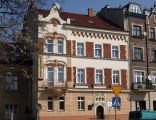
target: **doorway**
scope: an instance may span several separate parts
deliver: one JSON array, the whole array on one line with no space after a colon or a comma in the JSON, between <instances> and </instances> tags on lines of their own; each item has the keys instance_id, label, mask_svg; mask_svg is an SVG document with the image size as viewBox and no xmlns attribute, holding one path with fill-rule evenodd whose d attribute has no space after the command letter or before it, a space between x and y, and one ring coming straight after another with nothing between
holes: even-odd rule
<instances>
[{"instance_id":1,"label":"doorway","mask_svg":"<svg viewBox=\"0 0 156 120\"><path fill-rule=\"evenodd\" d=\"M104 119L104 108L102 106L98 106L96 110L96 113L97 119Z\"/></svg>"}]
</instances>

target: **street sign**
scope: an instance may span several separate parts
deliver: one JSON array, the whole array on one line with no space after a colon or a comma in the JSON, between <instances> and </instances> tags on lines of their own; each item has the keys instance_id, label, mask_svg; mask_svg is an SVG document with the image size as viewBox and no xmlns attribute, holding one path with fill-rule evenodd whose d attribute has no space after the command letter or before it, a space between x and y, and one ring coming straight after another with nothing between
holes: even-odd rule
<instances>
[{"instance_id":1,"label":"street sign","mask_svg":"<svg viewBox=\"0 0 156 120\"><path fill-rule=\"evenodd\" d=\"M122 89L122 87L120 86L112 86L112 89L115 95L115 97L118 97Z\"/></svg>"},{"instance_id":2,"label":"street sign","mask_svg":"<svg viewBox=\"0 0 156 120\"><path fill-rule=\"evenodd\" d=\"M113 97L112 100L112 107L115 108L120 109L121 103L121 98L119 97Z\"/></svg>"}]
</instances>

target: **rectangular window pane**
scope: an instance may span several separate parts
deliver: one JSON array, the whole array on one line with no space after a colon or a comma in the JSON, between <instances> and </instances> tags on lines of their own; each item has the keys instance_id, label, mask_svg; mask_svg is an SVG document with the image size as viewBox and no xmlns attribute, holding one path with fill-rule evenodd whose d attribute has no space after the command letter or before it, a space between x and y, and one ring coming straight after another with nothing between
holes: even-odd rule
<instances>
[{"instance_id":1,"label":"rectangular window pane","mask_svg":"<svg viewBox=\"0 0 156 120\"><path fill-rule=\"evenodd\" d=\"M151 53L151 62L156 62L156 50L152 50Z\"/></svg>"},{"instance_id":2,"label":"rectangular window pane","mask_svg":"<svg viewBox=\"0 0 156 120\"><path fill-rule=\"evenodd\" d=\"M119 71L115 70L113 70L113 84L119 84Z\"/></svg>"},{"instance_id":3,"label":"rectangular window pane","mask_svg":"<svg viewBox=\"0 0 156 120\"><path fill-rule=\"evenodd\" d=\"M151 39L155 39L155 29L154 28L150 28L149 37Z\"/></svg>"},{"instance_id":4,"label":"rectangular window pane","mask_svg":"<svg viewBox=\"0 0 156 120\"><path fill-rule=\"evenodd\" d=\"M58 53L63 53L63 41L58 41Z\"/></svg>"},{"instance_id":5,"label":"rectangular window pane","mask_svg":"<svg viewBox=\"0 0 156 120\"><path fill-rule=\"evenodd\" d=\"M102 48L101 44L96 44L95 47L95 57L102 57Z\"/></svg>"},{"instance_id":6,"label":"rectangular window pane","mask_svg":"<svg viewBox=\"0 0 156 120\"><path fill-rule=\"evenodd\" d=\"M156 84L156 72L152 72L152 84Z\"/></svg>"},{"instance_id":7,"label":"rectangular window pane","mask_svg":"<svg viewBox=\"0 0 156 120\"><path fill-rule=\"evenodd\" d=\"M47 40L47 52L52 52L53 49L52 40Z\"/></svg>"},{"instance_id":8,"label":"rectangular window pane","mask_svg":"<svg viewBox=\"0 0 156 120\"><path fill-rule=\"evenodd\" d=\"M85 108L84 97L78 97L78 110L84 110Z\"/></svg>"},{"instance_id":9,"label":"rectangular window pane","mask_svg":"<svg viewBox=\"0 0 156 120\"><path fill-rule=\"evenodd\" d=\"M139 83L139 84L143 82L144 76L144 72L136 71L134 73L134 81L135 83Z\"/></svg>"},{"instance_id":10,"label":"rectangular window pane","mask_svg":"<svg viewBox=\"0 0 156 120\"><path fill-rule=\"evenodd\" d=\"M48 97L48 110L52 110L53 108L53 104L52 97Z\"/></svg>"},{"instance_id":11,"label":"rectangular window pane","mask_svg":"<svg viewBox=\"0 0 156 120\"><path fill-rule=\"evenodd\" d=\"M54 79L54 68L52 67L48 67L47 70L47 80L48 84L47 82L48 86L49 86L53 85Z\"/></svg>"},{"instance_id":12,"label":"rectangular window pane","mask_svg":"<svg viewBox=\"0 0 156 120\"><path fill-rule=\"evenodd\" d=\"M13 120L11 119L16 120L17 118L17 105L5 105L5 109L4 113L5 111L4 115L5 114L4 118L5 116L5 120Z\"/></svg>"},{"instance_id":13,"label":"rectangular window pane","mask_svg":"<svg viewBox=\"0 0 156 120\"><path fill-rule=\"evenodd\" d=\"M77 43L77 55L84 56L84 43Z\"/></svg>"},{"instance_id":14,"label":"rectangular window pane","mask_svg":"<svg viewBox=\"0 0 156 120\"><path fill-rule=\"evenodd\" d=\"M139 26L133 25L133 31L132 32L133 36L141 36L141 26Z\"/></svg>"},{"instance_id":15,"label":"rectangular window pane","mask_svg":"<svg viewBox=\"0 0 156 120\"><path fill-rule=\"evenodd\" d=\"M12 75L12 72L11 74L6 76L6 80L7 84L6 85L6 89L9 90L13 91L18 89L18 81L17 76Z\"/></svg>"},{"instance_id":16,"label":"rectangular window pane","mask_svg":"<svg viewBox=\"0 0 156 120\"><path fill-rule=\"evenodd\" d=\"M118 46L112 46L112 58L118 58Z\"/></svg>"},{"instance_id":17,"label":"rectangular window pane","mask_svg":"<svg viewBox=\"0 0 156 120\"><path fill-rule=\"evenodd\" d=\"M63 83L64 81L64 68L62 67L58 67L58 81Z\"/></svg>"},{"instance_id":18,"label":"rectangular window pane","mask_svg":"<svg viewBox=\"0 0 156 120\"><path fill-rule=\"evenodd\" d=\"M98 84L102 84L102 70L96 70L96 83Z\"/></svg>"},{"instance_id":19,"label":"rectangular window pane","mask_svg":"<svg viewBox=\"0 0 156 120\"><path fill-rule=\"evenodd\" d=\"M143 60L143 49L141 48L134 47L134 59L137 60Z\"/></svg>"},{"instance_id":20,"label":"rectangular window pane","mask_svg":"<svg viewBox=\"0 0 156 120\"><path fill-rule=\"evenodd\" d=\"M85 81L85 73L84 69L79 69L77 70L78 74L77 72L78 77L77 75L78 81L76 82L80 83L84 83Z\"/></svg>"},{"instance_id":21,"label":"rectangular window pane","mask_svg":"<svg viewBox=\"0 0 156 120\"><path fill-rule=\"evenodd\" d=\"M64 110L65 108L64 97L59 97L59 108L60 110Z\"/></svg>"}]
</instances>

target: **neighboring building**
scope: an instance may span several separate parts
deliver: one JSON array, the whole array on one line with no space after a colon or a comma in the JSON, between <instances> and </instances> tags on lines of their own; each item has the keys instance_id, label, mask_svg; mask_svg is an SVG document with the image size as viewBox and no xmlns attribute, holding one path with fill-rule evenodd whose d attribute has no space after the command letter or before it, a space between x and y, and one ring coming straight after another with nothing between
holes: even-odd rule
<instances>
[{"instance_id":1,"label":"neighboring building","mask_svg":"<svg viewBox=\"0 0 156 120\"><path fill-rule=\"evenodd\" d=\"M32 120L32 110L31 112L32 107L31 100L32 102L31 89L31 70L32 62L30 58L25 58L27 57L22 56L17 52L16 51L16 56L13 60L12 54L13 50L9 47L8 43L2 43L1 41L1 47L2 49L2 46L4 51L0 50L2 51L0 52L5 52L9 59L9 61L4 61L6 60L6 56L4 58L3 55L0 59L0 82L1 80L0 89L0 120ZM27 75L24 73L28 73ZM10 45L13 46L13 45L14 44Z\"/></svg>"},{"instance_id":2,"label":"neighboring building","mask_svg":"<svg viewBox=\"0 0 156 120\"><path fill-rule=\"evenodd\" d=\"M155 44L156 46L155 37L155 9L150 10L152 11L146 12L149 15L144 14L143 11L140 5L136 3L130 3L126 5L126 6L118 8L112 8L109 6L104 7L99 13L98 16L111 22L123 28L124 28L124 30L129 32L129 41L130 61L130 78L132 91L131 94L131 110L139 110L139 109L143 110L147 109L152 110L156 110L154 109L156 98L153 96L156 96L155 87L155 80L156 76L155 72L156 70L155 65L156 67L155 60Z\"/></svg>"},{"instance_id":3,"label":"neighboring building","mask_svg":"<svg viewBox=\"0 0 156 120\"><path fill-rule=\"evenodd\" d=\"M122 91L119 96L120 96L122 102L121 105L120 110L117 110L117 118L120 118L120 120L124 120L128 118L128 113L130 110L130 97L129 74L129 65L128 58L129 60L128 45L129 42L128 37L128 33L124 31L120 28L98 17L93 15L93 9L88 9L88 15L85 15L74 13L61 12L59 4L55 4L50 11L43 10L39 10L40 14L38 18L41 23L45 23L45 28L38 26L38 42L40 46L38 58L38 103L41 104L42 108L39 112L40 120L89 120L97 118L104 119L102 118L110 119L114 119L114 110L111 104L112 99L115 95L113 93L111 89L112 86L121 85L122 87ZM37 71L37 67L35 70Z\"/></svg>"}]
</instances>

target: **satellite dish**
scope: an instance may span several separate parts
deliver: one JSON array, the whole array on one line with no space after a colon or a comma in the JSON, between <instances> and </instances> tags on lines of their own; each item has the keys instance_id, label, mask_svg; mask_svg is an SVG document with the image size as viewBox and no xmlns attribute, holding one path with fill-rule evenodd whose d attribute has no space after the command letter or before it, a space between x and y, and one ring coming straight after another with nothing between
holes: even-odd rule
<instances>
[{"instance_id":1,"label":"satellite dish","mask_svg":"<svg viewBox=\"0 0 156 120\"><path fill-rule=\"evenodd\" d=\"M152 80L153 75L152 77L152 75L148 75L148 79L151 80Z\"/></svg>"}]
</instances>

